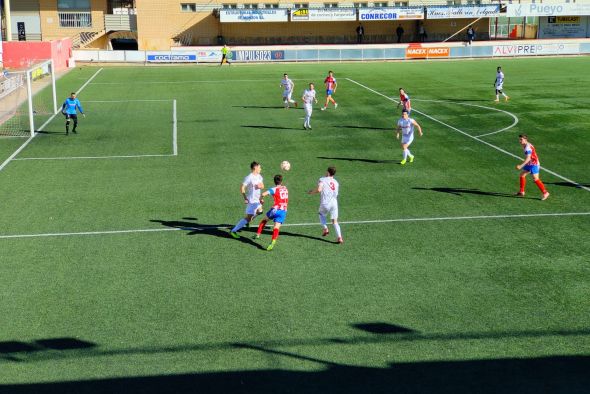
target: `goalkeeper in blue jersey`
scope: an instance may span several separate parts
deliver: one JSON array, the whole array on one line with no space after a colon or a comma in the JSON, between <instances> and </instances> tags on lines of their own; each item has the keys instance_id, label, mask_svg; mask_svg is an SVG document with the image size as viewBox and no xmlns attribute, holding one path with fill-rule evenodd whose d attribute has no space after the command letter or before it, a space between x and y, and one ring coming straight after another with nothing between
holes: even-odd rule
<instances>
[{"instance_id":1,"label":"goalkeeper in blue jersey","mask_svg":"<svg viewBox=\"0 0 590 394\"><path fill-rule=\"evenodd\" d=\"M76 129L78 124L77 110L85 117L80 101L76 97L76 93L72 92L70 97L66 98L62 106L62 112L65 116L66 120L65 128L66 126L66 135L69 135L69 131L70 121L73 120L73 127L72 132L77 133Z\"/></svg>"}]
</instances>

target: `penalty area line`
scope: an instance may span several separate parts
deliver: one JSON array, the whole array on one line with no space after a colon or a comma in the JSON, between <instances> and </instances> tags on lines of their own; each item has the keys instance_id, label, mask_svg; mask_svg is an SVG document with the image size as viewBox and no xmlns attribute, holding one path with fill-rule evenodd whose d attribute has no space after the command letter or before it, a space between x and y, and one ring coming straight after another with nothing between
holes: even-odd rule
<instances>
[{"instance_id":1,"label":"penalty area line","mask_svg":"<svg viewBox=\"0 0 590 394\"><path fill-rule=\"evenodd\" d=\"M453 126L431 116L421 111L412 108L412 111L420 114L429 119L453 130L458 132L463 135L476 141L514 158L522 160L522 158L497 146L470 134ZM590 188L582 185L551 170L544 167L540 167L546 172L575 186L584 190L590 192ZM398 104L398 101L352 79L347 78L345 79L361 87L387 99Z\"/></svg>"},{"instance_id":2,"label":"penalty area line","mask_svg":"<svg viewBox=\"0 0 590 394\"><path fill-rule=\"evenodd\" d=\"M42 131L46 125L47 126L57 115L62 112L59 110L53 114L46 122L41 125L41 127L33 133L33 135L28 138L17 150L0 165L0 171L2 171L10 162L14 160L17 155L24 150L29 143L38 135L38 131ZM77 92L80 93L104 68L100 68L79 88Z\"/></svg>"},{"instance_id":3,"label":"penalty area line","mask_svg":"<svg viewBox=\"0 0 590 394\"><path fill-rule=\"evenodd\" d=\"M561 213L514 214L467 216L443 217L402 218L375 220L353 221L343 221L339 223L342 225L377 224L420 222L437 222L450 221L483 220L516 219L559 217L590 216L590 212L563 212ZM230 229L233 225L222 226L208 225L187 226L168 228L133 229L123 230L90 231L78 232L47 233L27 234L0 235L0 239L17 239L36 238L57 237L80 236L112 235L121 234L146 233L151 233L173 231L201 231L209 229ZM283 227L304 227L321 226L316 222L312 223L300 223L284 224Z\"/></svg>"}]
</instances>

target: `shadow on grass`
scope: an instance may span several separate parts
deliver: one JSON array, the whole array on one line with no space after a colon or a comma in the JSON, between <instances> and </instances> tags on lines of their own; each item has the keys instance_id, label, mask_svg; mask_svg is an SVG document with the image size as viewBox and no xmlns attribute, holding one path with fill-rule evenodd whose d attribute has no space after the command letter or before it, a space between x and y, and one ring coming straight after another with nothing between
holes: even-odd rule
<instances>
[{"instance_id":1,"label":"shadow on grass","mask_svg":"<svg viewBox=\"0 0 590 394\"><path fill-rule=\"evenodd\" d=\"M394 163L399 165L399 160L380 160L372 159L358 158L336 157L327 157L319 156L318 159L329 160L349 161L354 162L377 163L375 164L382 163Z\"/></svg>"},{"instance_id":2,"label":"shadow on grass","mask_svg":"<svg viewBox=\"0 0 590 394\"><path fill-rule=\"evenodd\" d=\"M209 235L229 239L233 239L228 232L234 226L229 224L204 224L198 223L198 218L186 217L181 220L170 220L172 221L154 219L149 221L159 223L166 227L177 228L181 230L187 231L187 235ZM240 230L240 238L236 240L261 249L266 250L262 245L252 239L256 232L258 224L258 219L256 223L252 223L251 227L246 227ZM337 241L331 241L327 239L284 230L288 227L288 224L281 228L280 236L305 238L318 241L337 244ZM261 237L266 238L267 229L272 229L272 224L269 222L265 228L265 231ZM319 223L317 228L320 228Z\"/></svg>"},{"instance_id":3,"label":"shadow on grass","mask_svg":"<svg viewBox=\"0 0 590 394\"><path fill-rule=\"evenodd\" d=\"M569 182L543 182L547 185L552 185L564 187L568 187L582 189L580 188L585 187L590 188L590 183L580 183L576 184Z\"/></svg>"},{"instance_id":4,"label":"shadow on grass","mask_svg":"<svg viewBox=\"0 0 590 394\"><path fill-rule=\"evenodd\" d=\"M282 130L305 130L302 128L286 127L276 126L256 125L242 125L239 127L246 128L263 129Z\"/></svg>"},{"instance_id":5,"label":"shadow on grass","mask_svg":"<svg viewBox=\"0 0 590 394\"><path fill-rule=\"evenodd\" d=\"M234 108L254 109L281 109L285 110L285 107L283 106L231 106ZM289 109L293 109L295 108L291 108Z\"/></svg>"},{"instance_id":6,"label":"shadow on grass","mask_svg":"<svg viewBox=\"0 0 590 394\"><path fill-rule=\"evenodd\" d=\"M440 187L425 188L423 187L414 187L411 189L418 190L423 190L439 192L443 193L452 194L457 196L461 196L464 194L480 195L485 196L503 197L508 198L531 199L538 199L536 198L519 196L515 194L506 193L494 192L483 191L478 189L460 188Z\"/></svg>"},{"instance_id":7,"label":"shadow on grass","mask_svg":"<svg viewBox=\"0 0 590 394\"><path fill-rule=\"evenodd\" d=\"M40 131L36 131L37 134L46 135L66 135L65 132L66 131L53 131L44 130Z\"/></svg>"},{"instance_id":8,"label":"shadow on grass","mask_svg":"<svg viewBox=\"0 0 590 394\"><path fill-rule=\"evenodd\" d=\"M315 370L307 371L280 369L279 365L272 369L198 373L170 374L57 382L8 385L0 385L0 391L13 394L34 393L38 394L59 393L222 393L378 393L478 394L505 393L532 394L546 393L557 394L587 393L590 386L590 356L557 356L533 358L508 358L485 360L437 361L391 363L384 367L369 367L349 366L327 363L317 359L281 351L268 351L259 347L239 346L235 351L254 352L267 352L276 357L286 356L306 360Z\"/></svg>"},{"instance_id":9,"label":"shadow on grass","mask_svg":"<svg viewBox=\"0 0 590 394\"><path fill-rule=\"evenodd\" d=\"M368 130L383 131L383 130L388 131L392 131L395 129L390 127L388 128L380 127L360 126L344 125L342 126L336 126L336 128L356 129Z\"/></svg>"},{"instance_id":10,"label":"shadow on grass","mask_svg":"<svg viewBox=\"0 0 590 394\"><path fill-rule=\"evenodd\" d=\"M89 349L94 348L96 344L78 339L74 338L65 337L63 338L58 338L42 339L31 342L9 341L0 342L0 359L4 359L10 361L19 362L24 361L18 356L21 354L29 355L35 352L60 351L70 350Z\"/></svg>"}]
</instances>

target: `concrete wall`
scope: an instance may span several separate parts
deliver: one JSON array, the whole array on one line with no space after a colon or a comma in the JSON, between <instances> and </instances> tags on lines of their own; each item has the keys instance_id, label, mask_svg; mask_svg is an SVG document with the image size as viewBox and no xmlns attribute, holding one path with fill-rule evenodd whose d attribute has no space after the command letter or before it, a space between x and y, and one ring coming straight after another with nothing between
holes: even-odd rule
<instances>
[{"instance_id":1,"label":"concrete wall","mask_svg":"<svg viewBox=\"0 0 590 394\"><path fill-rule=\"evenodd\" d=\"M57 0L39 0L40 10L41 27L44 40L52 40L67 37L71 37L76 34L81 32L98 31L104 30L104 14L107 13L107 0L91 0L92 27L80 28L72 28L60 27L57 6Z\"/></svg>"}]
</instances>

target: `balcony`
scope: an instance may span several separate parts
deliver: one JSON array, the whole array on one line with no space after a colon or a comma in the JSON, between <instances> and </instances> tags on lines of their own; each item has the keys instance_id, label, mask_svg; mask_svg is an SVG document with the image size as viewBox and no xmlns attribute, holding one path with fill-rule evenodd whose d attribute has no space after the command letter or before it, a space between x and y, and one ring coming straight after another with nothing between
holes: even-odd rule
<instances>
[{"instance_id":1,"label":"balcony","mask_svg":"<svg viewBox=\"0 0 590 394\"><path fill-rule=\"evenodd\" d=\"M137 15L133 14L105 14L105 31L137 31Z\"/></svg>"},{"instance_id":2,"label":"balcony","mask_svg":"<svg viewBox=\"0 0 590 394\"><path fill-rule=\"evenodd\" d=\"M58 12L60 27L67 28L87 28L92 27L92 19L91 12L87 12L69 11L66 12L62 11Z\"/></svg>"}]
</instances>

